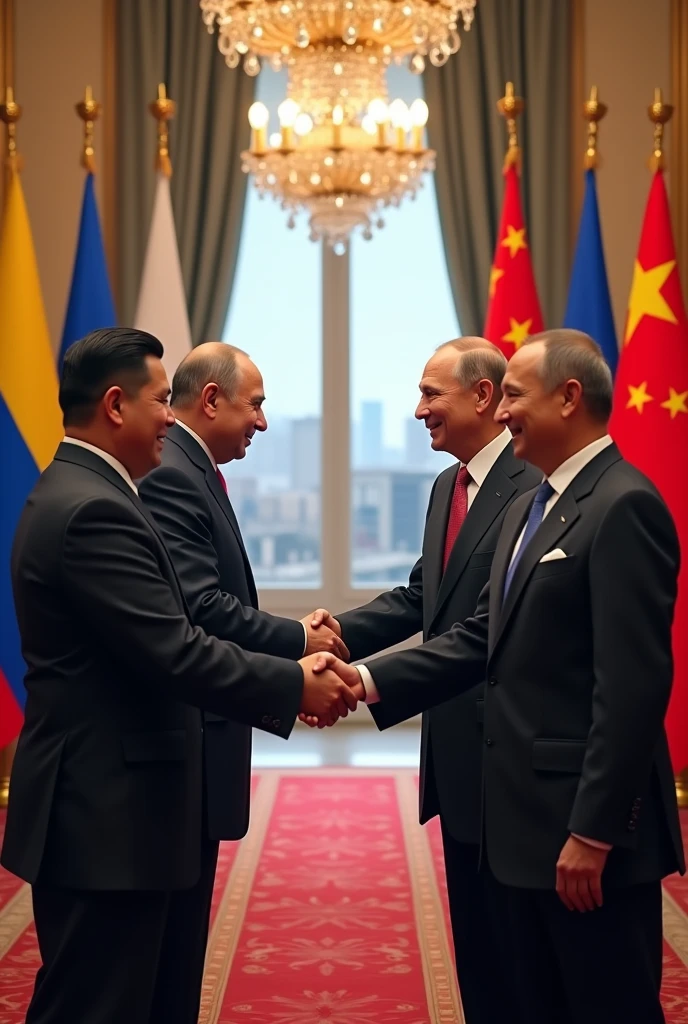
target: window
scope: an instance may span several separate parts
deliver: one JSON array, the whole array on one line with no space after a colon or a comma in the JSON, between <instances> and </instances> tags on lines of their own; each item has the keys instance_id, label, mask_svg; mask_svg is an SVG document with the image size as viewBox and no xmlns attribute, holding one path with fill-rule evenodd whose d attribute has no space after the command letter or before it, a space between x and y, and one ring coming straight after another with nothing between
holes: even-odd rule
<instances>
[{"instance_id":1,"label":"window","mask_svg":"<svg viewBox=\"0 0 688 1024\"><path fill-rule=\"evenodd\" d=\"M223 339L247 351L262 372L265 386L268 432L256 435L245 459L224 468L233 503L258 587L313 588L320 587L320 517L321 409L321 259L318 247L309 242L304 223L289 231L284 213L271 198L262 199L250 183L235 283ZM286 93L286 76L269 71L260 74L257 97L274 113Z\"/></svg>"},{"instance_id":2,"label":"window","mask_svg":"<svg viewBox=\"0 0 688 1024\"><path fill-rule=\"evenodd\" d=\"M365 599L350 588L380 589L405 581L419 553L430 489L438 473L454 460L431 451L425 426L414 419L422 368L436 346L459 333L445 262L433 183L428 180L417 199L383 215L387 225L368 243L355 235L348 256L332 256L310 241L304 219L290 232L284 211L270 197L262 201L250 183L235 285L223 338L247 350L265 375L268 432L256 438L245 459L226 468L227 480L265 608L306 612L320 603L336 611ZM422 79L396 66L388 72L390 97L401 96L409 104L422 93ZM258 79L258 95L273 115L286 90L286 78L265 68ZM339 451L348 435L350 443L349 466Z\"/></svg>"}]
</instances>

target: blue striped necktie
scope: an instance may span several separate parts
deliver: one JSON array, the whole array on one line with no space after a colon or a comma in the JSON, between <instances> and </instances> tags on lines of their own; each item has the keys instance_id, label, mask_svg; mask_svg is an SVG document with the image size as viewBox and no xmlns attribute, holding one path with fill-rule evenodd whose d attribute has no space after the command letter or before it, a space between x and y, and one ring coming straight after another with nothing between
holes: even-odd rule
<instances>
[{"instance_id":1,"label":"blue striped necktie","mask_svg":"<svg viewBox=\"0 0 688 1024\"><path fill-rule=\"evenodd\" d=\"M550 483L546 479L539 487L531 506L520 546L513 558L506 575L504 589L504 599L506 597L516 569L523 554L528 544L541 524L544 517L546 504L555 492Z\"/></svg>"}]
</instances>

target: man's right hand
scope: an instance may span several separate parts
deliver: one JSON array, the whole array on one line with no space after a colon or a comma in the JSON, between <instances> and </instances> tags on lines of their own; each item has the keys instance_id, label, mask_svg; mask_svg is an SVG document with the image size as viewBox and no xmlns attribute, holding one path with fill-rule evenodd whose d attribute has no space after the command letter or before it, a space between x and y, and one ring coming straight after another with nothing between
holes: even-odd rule
<instances>
[{"instance_id":1,"label":"man's right hand","mask_svg":"<svg viewBox=\"0 0 688 1024\"><path fill-rule=\"evenodd\" d=\"M300 620L305 628L307 637L307 644L305 655L320 653L331 653L345 661L349 661L350 655L347 647L341 638L341 630L338 622L323 609L319 609L316 613L306 616ZM327 622L315 617L321 612L328 617Z\"/></svg>"},{"instance_id":2,"label":"man's right hand","mask_svg":"<svg viewBox=\"0 0 688 1024\"><path fill-rule=\"evenodd\" d=\"M333 669L335 665L342 665L345 669L351 668L331 655L315 654L301 659L299 663L304 673L304 683L300 711L301 721L306 716L317 718L317 724L319 728L334 724L341 717L347 717L349 710L355 710L358 702L358 696L351 688ZM360 679L357 672L353 669L359 683Z\"/></svg>"}]
</instances>

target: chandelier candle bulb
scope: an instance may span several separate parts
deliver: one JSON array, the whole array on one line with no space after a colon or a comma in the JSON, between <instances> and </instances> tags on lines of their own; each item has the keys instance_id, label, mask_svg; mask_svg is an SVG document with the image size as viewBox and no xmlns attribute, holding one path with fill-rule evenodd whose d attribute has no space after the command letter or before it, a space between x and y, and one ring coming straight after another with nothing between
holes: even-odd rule
<instances>
[{"instance_id":1,"label":"chandelier candle bulb","mask_svg":"<svg viewBox=\"0 0 688 1024\"><path fill-rule=\"evenodd\" d=\"M342 148L342 133L343 111L342 107L340 105L336 105L332 112L332 123L333 129L332 144L332 148L338 150Z\"/></svg>"},{"instance_id":2,"label":"chandelier candle bulb","mask_svg":"<svg viewBox=\"0 0 688 1024\"><path fill-rule=\"evenodd\" d=\"M418 98L414 100L409 111L412 130L412 150L420 153L423 149L423 130L428 121L429 111L427 104L423 99Z\"/></svg>"},{"instance_id":3,"label":"chandelier candle bulb","mask_svg":"<svg viewBox=\"0 0 688 1024\"><path fill-rule=\"evenodd\" d=\"M258 155L262 155L266 152L267 128L269 117L269 112L266 106L260 102L254 102L249 109L248 117L252 132L250 145L252 152Z\"/></svg>"}]
</instances>

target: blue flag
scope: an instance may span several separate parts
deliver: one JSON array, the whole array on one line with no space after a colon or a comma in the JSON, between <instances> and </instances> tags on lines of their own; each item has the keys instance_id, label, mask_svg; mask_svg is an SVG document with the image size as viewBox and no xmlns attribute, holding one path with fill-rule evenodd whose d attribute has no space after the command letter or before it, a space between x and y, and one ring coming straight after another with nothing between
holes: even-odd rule
<instances>
[{"instance_id":1,"label":"blue flag","mask_svg":"<svg viewBox=\"0 0 688 1024\"><path fill-rule=\"evenodd\" d=\"M88 173L86 177L76 253L69 298L58 363L60 370L66 351L70 345L95 329L117 326L116 317L109 280L94 190L93 174Z\"/></svg>"},{"instance_id":2,"label":"blue flag","mask_svg":"<svg viewBox=\"0 0 688 1024\"><path fill-rule=\"evenodd\" d=\"M618 361L618 349L605 264L598 206L595 172L591 169L586 171L585 193L571 277L567 306L563 326L586 332L599 344L611 370L615 374Z\"/></svg>"}]
</instances>

